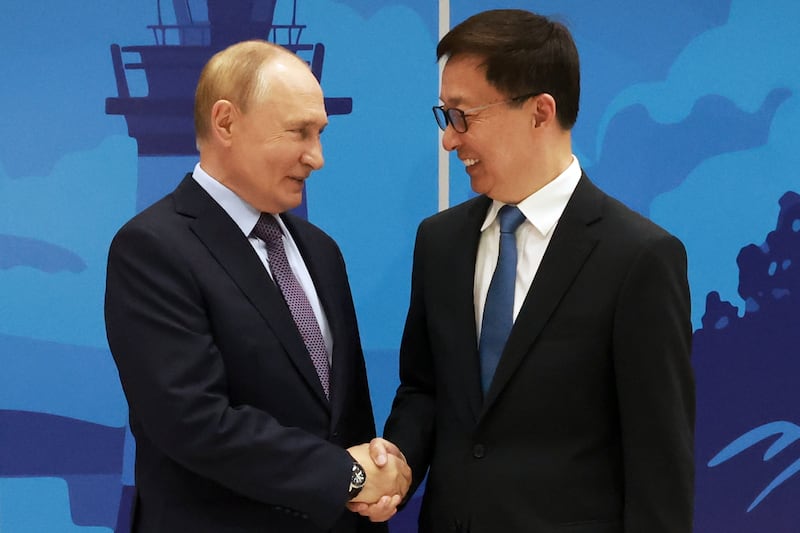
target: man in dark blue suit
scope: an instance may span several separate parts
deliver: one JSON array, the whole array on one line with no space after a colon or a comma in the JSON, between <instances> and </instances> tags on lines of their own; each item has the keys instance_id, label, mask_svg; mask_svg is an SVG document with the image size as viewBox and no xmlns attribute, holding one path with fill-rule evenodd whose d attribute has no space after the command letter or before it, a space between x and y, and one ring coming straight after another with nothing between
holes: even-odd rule
<instances>
[{"instance_id":1,"label":"man in dark blue suit","mask_svg":"<svg viewBox=\"0 0 800 533\"><path fill-rule=\"evenodd\" d=\"M446 151L456 151L478 197L426 219L419 227L414 255L410 305L400 351L400 383L384 435L401 449L412 468L415 488L428 472L420 519L420 532L521 533L689 533L692 527L695 390L690 361L691 329L685 248L675 237L600 191L583 172L571 148L571 130L578 113L580 75L576 47L566 27L525 10L496 10L477 14L452 29L438 44L437 57L444 61L439 107L434 108ZM358 505L358 511L369 515L374 509Z\"/></svg>"},{"instance_id":2,"label":"man in dark blue suit","mask_svg":"<svg viewBox=\"0 0 800 533\"><path fill-rule=\"evenodd\" d=\"M364 501L392 508L408 490L409 468L396 454L381 457L379 469L370 457L369 443L375 432L365 367L343 256L332 239L310 223L285 212L301 203L305 179L324 164L319 136L327 123L322 90L306 64L288 51L260 40L236 44L215 55L204 68L197 89L194 115L201 161L172 193L129 221L114 238L109 255L105 308L108 339L130 408L130 425L136 440L136 499L133 514L133 532L270 532L299 533L387 531L385 524L375 524L346 509L347 503ZM381 449L394 450L385 441Z\"/></svg>"}]
</instances>

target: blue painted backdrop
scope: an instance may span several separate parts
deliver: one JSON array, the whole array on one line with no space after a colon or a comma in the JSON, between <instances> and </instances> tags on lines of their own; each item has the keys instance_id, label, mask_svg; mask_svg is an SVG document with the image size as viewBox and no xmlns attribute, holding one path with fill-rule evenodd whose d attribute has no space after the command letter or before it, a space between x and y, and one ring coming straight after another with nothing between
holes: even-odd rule
<instances>
[{"instance_id":1,"label":"blue painted backdrop","mask_svg":"<svg viewBox=\"0 0 800 533\"><path fill-rule=\"evenodd\" d=\"M800 429L797 348L800 332L800 200L795 172L800 158L800 72L798 68L800 4L786 0L681 0L643 3L636 0L514 1L450 0L449 11L452 25L480 10L495 7L523 7L559 17L572 29L582 56L583 96L573 146L586 171L599 185L682 238L689 253L698 397L696 532L795 532L800 530L795 506L800 492ZM83 1L5 0L0 8L0 101L4 102L0 133L0 532L112 532L124 518L124 487L131 485L132 440L126 429L126 405L105 340L102 311L106 251L114 231L150 199L169 189L193 165L194 155L175 149L162 154L146 153L129 132L127 118L106 107L106 98L121 97L109 46L155 45L156 0ZM357 306L378 424L383 425L396 383L397 350L406 307L413 236L418 221L437 210L437 132L429 108L437 102L438 3L428 0L297 0L277 0L274 23L303 23L302 42L325 44L322 85L329 96L351 99L353 109L333 116L324 138L326 166L308 182L307 216L339 240L347 260ZM451 158L450 204L469 198L468 180L460 164ZM205 20L204 1L161 2L163 24L181 22L172 4L190 5L194 20ZM125 78L132 98L153 96L143 71L129 69ZM412 531L414 505L393 521L393 532ZM156 123L166 129L178 118Z\"/></svg>"}]
</instances>

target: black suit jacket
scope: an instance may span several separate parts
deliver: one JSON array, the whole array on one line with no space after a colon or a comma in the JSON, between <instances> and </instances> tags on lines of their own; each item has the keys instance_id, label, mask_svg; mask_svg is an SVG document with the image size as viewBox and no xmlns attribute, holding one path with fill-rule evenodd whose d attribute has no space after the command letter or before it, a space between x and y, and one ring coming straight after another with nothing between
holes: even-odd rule
<instances>
[{"instance_id":1,"label":"black suit jacket","mask_svg":"<svg viewBox=\"0 0 800 533\"><path fill-rule=\"evenodd\" d=\"M690 363L691 326L685 250L677 239L600 191L583 176L567 205L516 320L486 398L482 398L473 298L475 263L480 231L490 200L481 196L424 220L418 231L413 264L411 300L400 352L400 384L384 434L399 446L409 461L417 484L430 466L420 519L421 532L690 533L693 502L694 383Z\"/></svg>"},{"instance_id":2,"label":"black suit jacket","mask_svg":"<svg viewBox=\"0 0 800 533\"><path fill-rule=\"evenodd\" d=\"M173 193L133 218L115 236L109 254L105 309L108 340L130 408L130 424L137 443L135 472L137 492L133 530L147 532L343 532L384 530L345 510L352 460L345 448L374 437L374 422L354 310L342 255L333 240L308 222L290 215L282 215L307 265L330 324L334 340L331 376L331 397L328 403L307 351L281 295L243 233L219 205L188 175Z\"/></svg>"}]
</instances>

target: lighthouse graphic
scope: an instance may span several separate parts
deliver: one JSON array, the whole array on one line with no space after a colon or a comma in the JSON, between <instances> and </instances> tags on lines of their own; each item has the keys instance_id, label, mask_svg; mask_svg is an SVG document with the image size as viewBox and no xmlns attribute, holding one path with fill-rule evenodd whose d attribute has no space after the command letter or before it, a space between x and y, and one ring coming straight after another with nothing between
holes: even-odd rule
<instances>
[{"instance_id":1,"label":"lighthouse graphic","mask_svg":"<svg viewBox=\"0 0 800 533\"><path fill-rule=\"evenodd\" d=\"M106 98L105 112L110 115L125 116L129 135L138 143L138 174L136 210L141 210L173 190L186 171L193 167L197 159L193 118L194 91L202 68L214 53L236 42L251 39L262 39L276 43L296 53L308 62L317 80L322 81L325 47L323 43L308 43L303 41L303 32L306 26L297 22L297 0L292 1L292 14L290 23L278 24L274 20L278 0L173 0L169 3L157 0L157 23L148 26L154 36L154 44L122 46L111 44L111 55L118 96ZM325 97L325 106L329 115L343 115L351 113L353 100L349 97ZM143 77L146 84L146 94L134 95L129 80L140 81ZM171 4L175 24L166 24L163 4ZM293 213L306 218L307 214L306 197Z\"/></svg>"}]
</instances>

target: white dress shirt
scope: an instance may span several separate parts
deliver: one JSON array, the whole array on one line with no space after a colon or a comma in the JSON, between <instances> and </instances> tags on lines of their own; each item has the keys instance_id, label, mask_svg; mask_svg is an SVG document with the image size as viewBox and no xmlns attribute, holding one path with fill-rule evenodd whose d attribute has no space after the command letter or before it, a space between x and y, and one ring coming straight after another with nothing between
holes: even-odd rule
<instances>
[{"instance_id":1,"label":"white dress shirt","mask_svg":"<svg viewBox=\"0 0 800 533\"><path fill-rule=\"evenodd\" d=\"M513 318L516 319L554 232L556 226L582 174L578 160L574 155L571 164L557 177L545 186L520 202L517 206L525 216L526 220L522 222L515 232L518 256L516 273ZM490 283L498 260L500 229L497 213L504 204L494 200L487 212L485 220L482 226L476 261L474 285L474 302L477 338L480 339L484 307Z\"/></svg>"},{"instance_id":2,"label":"white dress shirt","mask_svg":"<svg viewBox=\"0 0 800 533\"><path fill-rule=\"evenodd\" d=\"M238 196L231 190L205 172L198 163L195 167L193 173L193 178L225 211L239 227L259 257L267 272L271 276L266 245L261 239L249 236L261 214L261 213ZM273 215L277 221L283 233L283 242L288 261L295 276L302 287L313 310L323 336L330 364L333 345L332 332L310 275L297 246L292 236L279 216Z\"/></svg>"}]
</instances>

